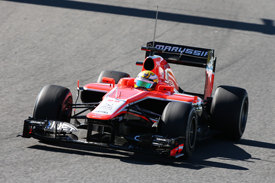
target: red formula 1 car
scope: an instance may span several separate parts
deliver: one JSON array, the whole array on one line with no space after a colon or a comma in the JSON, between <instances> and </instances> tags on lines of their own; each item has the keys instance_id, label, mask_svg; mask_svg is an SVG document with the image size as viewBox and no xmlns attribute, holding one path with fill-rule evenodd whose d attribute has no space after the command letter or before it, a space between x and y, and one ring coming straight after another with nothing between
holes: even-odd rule
<instances>
[{"instance_id":1,"label":"red formula 1 car","mask_svg":"<svg viewBox=\"0 0 275 183\"><path fill-rule=\"evenodd\" d=\"M24 121L22 137L31 137L42 140L78 143L101 146L124 150L162 154L171 157L190 157L194 149L197 140L201 140L219 132L233 140L240 139L245 129L248 112L248 96L246 90L230 86L219 86L212 98L212 93L215 71L216 59L214 55L214 50L157 42L148 42L146 47L141 48L147 52L144 62L137 62L136 65L141 66L141 72L137 78L131 78L129 74L122 72L105 70L101 73L97 82L88 84L83 87L78 87L76 102L74 104L70 90L61 86L51 85L43 87L36 100L33 115ZM183 91L179 86L168 63L174 64L199 67L205 68L205 85L204 94L197 94ZM82 102L78 104L79 95Z\"/></svg>"}]
</instances>

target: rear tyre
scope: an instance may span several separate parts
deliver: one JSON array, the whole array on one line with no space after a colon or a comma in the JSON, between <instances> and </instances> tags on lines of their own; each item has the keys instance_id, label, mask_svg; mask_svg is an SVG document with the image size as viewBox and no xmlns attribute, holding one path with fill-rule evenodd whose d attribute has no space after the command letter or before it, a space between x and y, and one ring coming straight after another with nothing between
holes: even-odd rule
<instances>
[{"instance_id":1,"label":"rear tyre","mask_svg":"<svg viewBox=\"0 0 275 183\"><path fill-rule=\"evenodd\" d=\"M246 90L237 87L227 86L219 86L216 91L212 101L210 112L211 114L211 128L222 131L224 137L228 138L232 140L239 140L242 136L244 132L246 125L248 113L248 108L249 104L248 97Z\"/></svg>"},{"instance_id":2,"label":"rear tyre","mask_svg":"<svg viewBox=\"0 0 275 183\"><path fill-rule=\"evenodd\" d=\"M68 89L64 87L53 85L47 85L41 90L36 100L36 101L33 114L34 119L39 120L46 120L44 119L53 120L57 120L61 121L70 122L70 120L72 109L72 95L69 89Z\"/></svg>"},{"instance_id":3,"label":"rear tyre","mask_svg":"<svg viewBox=\"0 0 275 183\"><path fill-rule=\"evenodd\" d=\"M114 78L115 80L115 84L117 84L121 78L128 77L129 77L131 76L127 73L116 71L109 70L106 70L102 71L98 78L97 83L102 83L102 78L105 77Z\"/></svg>"},{"instance_id":4,"label":"rear tyre","mask_svg":"<svg viewBox=\"0 0 275 183\"><path fill-rule=\"evenodd\" d=\"M166 136L170 138L183 137L185 137L184 144L183 155L184 153L184 158L189 158L191 155L195 147L197 136L197 116L195 110L191 104L176 102L170 102L165 108L161 117L162 121L160 125L160 129L161 135Z\"/></svg>"}]
</instances>

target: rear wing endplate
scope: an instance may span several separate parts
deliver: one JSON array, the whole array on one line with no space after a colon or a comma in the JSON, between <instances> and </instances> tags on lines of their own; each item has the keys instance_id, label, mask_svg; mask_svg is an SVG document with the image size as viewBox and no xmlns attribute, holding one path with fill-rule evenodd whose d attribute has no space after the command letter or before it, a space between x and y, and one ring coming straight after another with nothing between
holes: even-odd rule
<instances>
[{"instance_id":1,"label":"rear wing endplate","mask_svg":"<svg viewBox=\"0 0 275 183\"><path fill-rule=\"evenodd\" d=\"M145 57L149 56L158 55L165 59L168 63L172 63L176 64L192 66L206 68L211 59L211 63L212 61L213 72L215 72L216 59L214 56L214 51L213 49L209 49L179 45L167 43L159 42L148 42L146 47L142 47L141 49L145 51L146 51Z\"/></svg>"}]
</instances>

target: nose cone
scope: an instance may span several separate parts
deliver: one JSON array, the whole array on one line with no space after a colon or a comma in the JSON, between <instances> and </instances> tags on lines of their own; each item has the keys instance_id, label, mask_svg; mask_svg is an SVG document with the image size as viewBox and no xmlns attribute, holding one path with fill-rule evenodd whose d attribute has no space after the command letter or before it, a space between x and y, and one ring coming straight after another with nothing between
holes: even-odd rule
<instances>
[{"instance_id":1,"label":"nose cone","mask_svg":"<svg viewBox=\"0 0 275 183\"><path fill-rule=\"evenodd\" d=\"M108 120L112 118L122 109L123 109L124 105L126 101L124 100L114 99L116 98L105 97L103 101L91 112L87 114L87 116L88 118L104 120Z\"/></svg>"}]
</instances>

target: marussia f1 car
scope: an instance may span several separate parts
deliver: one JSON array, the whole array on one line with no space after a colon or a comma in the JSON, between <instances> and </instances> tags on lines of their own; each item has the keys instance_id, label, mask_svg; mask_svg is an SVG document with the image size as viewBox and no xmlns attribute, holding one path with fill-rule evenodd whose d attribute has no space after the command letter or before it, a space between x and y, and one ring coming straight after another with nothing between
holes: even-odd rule
<instances>
[{"instance_id":1,"label":"marussia f1 car","mask_svg":"<svg viewBox=\"0 0 275 183\"><path fill-rule=\"evenodd\" d=\"M217 59L214 55L214 50L180 45L157 42L149 42L141 49L146 51L144 62L136 62L136 65L141 66L143 73L136 78L131 78L129 74L122 72L106 70L101 72L96 83L91 83L81 87L77 84L77 96L75 104L70 90L64 87L53 85L47 85L40 92L35 103L33 115L24 121L22 137L28 138L32 137L44 141L55 141L77 143L89 145L95 145L117 149L139 152L155 153L170 157L190 157L195 147L196 141L204 139L214 134L219 133L232 140L239 140L244 132L247 120L249 103L247 91L241 88L229 86L219 86L212 98L212 93ZM180 88L168 63L205 68L205 86L203 95L184 91ZM82 102L77 103L79 96ZM155 76L151 80L148 75Z\"/></svg>"}]
</instances>

